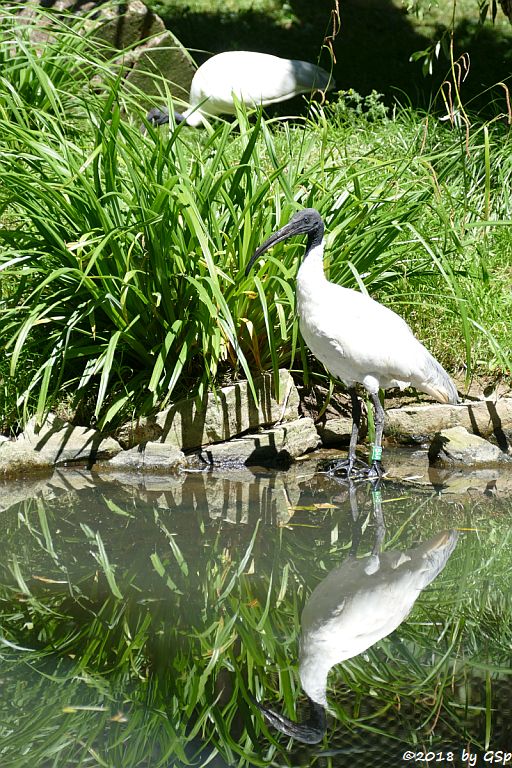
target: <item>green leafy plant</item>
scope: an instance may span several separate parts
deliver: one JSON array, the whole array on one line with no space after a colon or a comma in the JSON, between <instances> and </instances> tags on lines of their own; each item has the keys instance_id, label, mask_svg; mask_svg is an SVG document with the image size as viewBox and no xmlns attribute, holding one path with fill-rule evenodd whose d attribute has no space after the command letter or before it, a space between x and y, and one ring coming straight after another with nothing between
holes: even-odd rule
<instances>
[{"instance_id":1,"label":"green leafy plant","mask_svg":"<svg viewBox=\"0 0 512 768\"><path fill-rule=\"evenodd\" d=\"M510 202L491 177L489 156L499 160L501 189L509 189L510 167L506 145L499 151L500 125L490 126L482 145L480 129L463 139L445 129L411 126L409 117L380 120L379 100L368 101L372 122L356 108L348 122L345 110L318 108L310 120L295 125L249 118L241 107L235 121L194 133L183 124L164 131L150 127L142 134L137 94L126 90L114 71L103 63L89 81L77 65L85 55L79 32L70 28L42 59L27 40L11 61L8 42L2 44L5 67L30 73L31 88L19 90L16 103L7 76L0 81L8 108L0 113L0 261L2 374L4 386L3 422L35 414L40 422L49 408L65 399L86 418L107 426L131 412L143 413L190 393L200 396L227 380L280 366L297 367L307 379L310 366L296 327L293 283L304 245L295 241L274 251L263 270L244 277L244 267L257 245L300 206L315 205L326 220L328 264L331 279L397 301L396 289L405 278L408 286L435 284L432 294L449 296L453 322L459 327L467 367L471 365L473 329L483 331L500 367L508 360L500 341L478 321L460 281L467 276L475 277L475 224L491 239ZM460 213L455 207L460 195L464 203ZM63 70L66 45L70 64Z\"/></svg>"}]
</instances>

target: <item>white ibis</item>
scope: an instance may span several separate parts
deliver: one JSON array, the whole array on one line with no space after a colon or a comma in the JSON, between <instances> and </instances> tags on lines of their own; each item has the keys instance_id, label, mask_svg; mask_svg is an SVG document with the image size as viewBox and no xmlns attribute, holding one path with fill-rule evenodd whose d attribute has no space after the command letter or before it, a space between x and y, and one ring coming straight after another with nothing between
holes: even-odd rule
<instances>
[{"instance_id":1,"label":"white ibis","mask_svg":"<svg viewBox=\"0 0 512 768\"><path fill-rule=\"evenodd\" d=\"M209 117L225 114L231 115L236 113L236 100L250 108L269 105L287 100L299 94L319 90L325 91L335 87L335 81L329 73L317 65L304 61L287 59L264 53L248 51L230 51L214 55L198 68L192 79L189 101L190 106L183 114L175 113L176 122L184 122L195 127L203 124ZM148 121L158 125L168 122L169 116L166 111L156 108L149 111L147 117Z\"/></svg>"},{"instance_id":2,"label":"white ibis","mask_svg":"<svg viewBox=\"0 0 512 768\"><path fill-rule=\"evenodd\" d=\"M307 246L296 278L296 294L299 325L303 338L313 354L333 376L337 377L348 387L351 399L353 423L348 458L337 463L334 469L349 475L378 477L383 475L381 442L384 424L384 410L379 399L379 390L394 387L404 388L411 385L442 403L458 403L458 395L454 383L442 366L415 337L406 322L391 310L360 292L327 281L323 268L324 238L324 222L316 209L308 208L293 215L288 224L274 233L259 247L251 258L245 271L246 276L255 261L272 246L295 235L307 234ZM362 384L369 394L374 407L375 439L371 455L371 466L356 461L356 450L361 414L361 407L355 388L355 384Z\"/></svg>"},{"instance_id":3,"label":"white ibis","mask_svg":"<svg viewBox=\"0 0 512 768\"><path fill-rule=\"evenodd\" d=\"M350 557L326 576L316 587L305 604L301 618L301 632L299 652L299 673L301 684L310 704L310 718L302 723L297 723L256 702L266 719L278 730L304 743L319 743L326 730L325 710L327 706L326 690L328 673L334 665L360 654L395 630L407 617L420 593L444 568L457 543L458 535L456 531L450 530L439 533L423 544L406 551L375 552L360 559Z\"/></svg>"}]
</instances>

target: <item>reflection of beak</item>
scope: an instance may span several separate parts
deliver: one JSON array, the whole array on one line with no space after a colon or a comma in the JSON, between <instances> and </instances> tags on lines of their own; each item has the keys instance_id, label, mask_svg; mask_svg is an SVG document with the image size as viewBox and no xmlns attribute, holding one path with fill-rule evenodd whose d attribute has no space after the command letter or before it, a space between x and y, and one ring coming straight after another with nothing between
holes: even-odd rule
<instances>
[{"instance_id":1,"label":"reflection of beak","mask_svg":"<svg viewBox=\"0 0 512 768\"><path fill-rule=\"evenodd\" d=\"M267 721L276 729L300 742L307 744L316 744L321 741L326 731L326 717L324 708L319 704L308 698L308 702L310 707L310 715L308 719L300 723L295 722L257 702L255 698L250 694L251 699L262 713Z\"/></svg>"}]
</instances>

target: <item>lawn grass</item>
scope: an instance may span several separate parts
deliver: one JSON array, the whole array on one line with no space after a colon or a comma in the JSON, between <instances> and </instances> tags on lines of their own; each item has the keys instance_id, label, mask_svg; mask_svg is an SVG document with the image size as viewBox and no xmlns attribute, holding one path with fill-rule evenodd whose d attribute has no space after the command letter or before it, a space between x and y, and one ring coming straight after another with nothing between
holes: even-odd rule
<instances>
[{"instance_id":1,"label":"lawn grass","mask_svg":"<svg viewBox=\"0 0 512 768\"><path fill-rule=\"evenodd\" d=\"M136 94L127 94L105 63L99 67L94 42L70 29L40 55L22 29L16 31L23 41L15 57L9 44L2 46L4 73L0 119L0 283L1 299L0 420L4 429L66 401L80 419L110 426L128 414L148 412L184 395L197 394L234 378L284 366L308 376L326 374L307 354L298 334L293 286L302 244L296 240L275 250L259 273L243 277L244 267L257 245L299 207L315 205L326 219L329 275L335 282L364 289L399 311L453 374L476 369L484 376L500 376L510 372L509 295L511 182L510 135L503 122L475 120L459 128L413 108L388 110L380 97L347 93L293 121L249 117L241 109L233 123L218 122L210 131L150 129L145 136L140 133L141 113ZM87 88L87 71L95 71L95 90Z\"/></svg>"}]
</instances>

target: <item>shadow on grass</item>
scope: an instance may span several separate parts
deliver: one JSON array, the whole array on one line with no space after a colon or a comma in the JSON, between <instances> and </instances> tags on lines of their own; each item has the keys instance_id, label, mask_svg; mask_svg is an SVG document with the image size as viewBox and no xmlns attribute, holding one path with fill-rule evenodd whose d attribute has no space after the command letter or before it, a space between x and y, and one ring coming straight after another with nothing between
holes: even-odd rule
<instances>
[{"instance_id":1,"label":"shadow on grass","mask_svg":"<svg viewBox=\"0 0 512 768\"><path fill-rule=\"evenodd\" d=\"M341 6L341 29L334 43L335 62L333 71L338 87L343 90L352 88L363 95L376 91L383 94L387 103L399 102L422 108L431 104L449 68L448 62L442 55L431 77L424 77L420 62L410 62L411 53L427 49L431 43L432 25L425 24L425 34L406 12L387 0L346 0ZM239 12L203 12L175 4L167 6L163 3L147 0L186 47L195 50L194 58L200 65L210 54L228 50L256 50L286 57L317 61L327 69L331 68L328 49L322 47L324 37L332 31L330 20L334 0L319 0L314 4L301 0L291 0L289 19L253 10L243 10ZM491 97L487 94L477 97L498 82L510 77L512 69L512 25L510 33L490 25L478 26L475 8L475 21L463 19L455 29L456 55L466 52L470 54L471 68L463 89L463 100L473 100L473 109L484 109ZM277 107L279 113L293 113L295 107L300 110L301 100ZM494 93L504 104L499 108L505 112L503 88Z\"/></svg>"}]
</instances>

